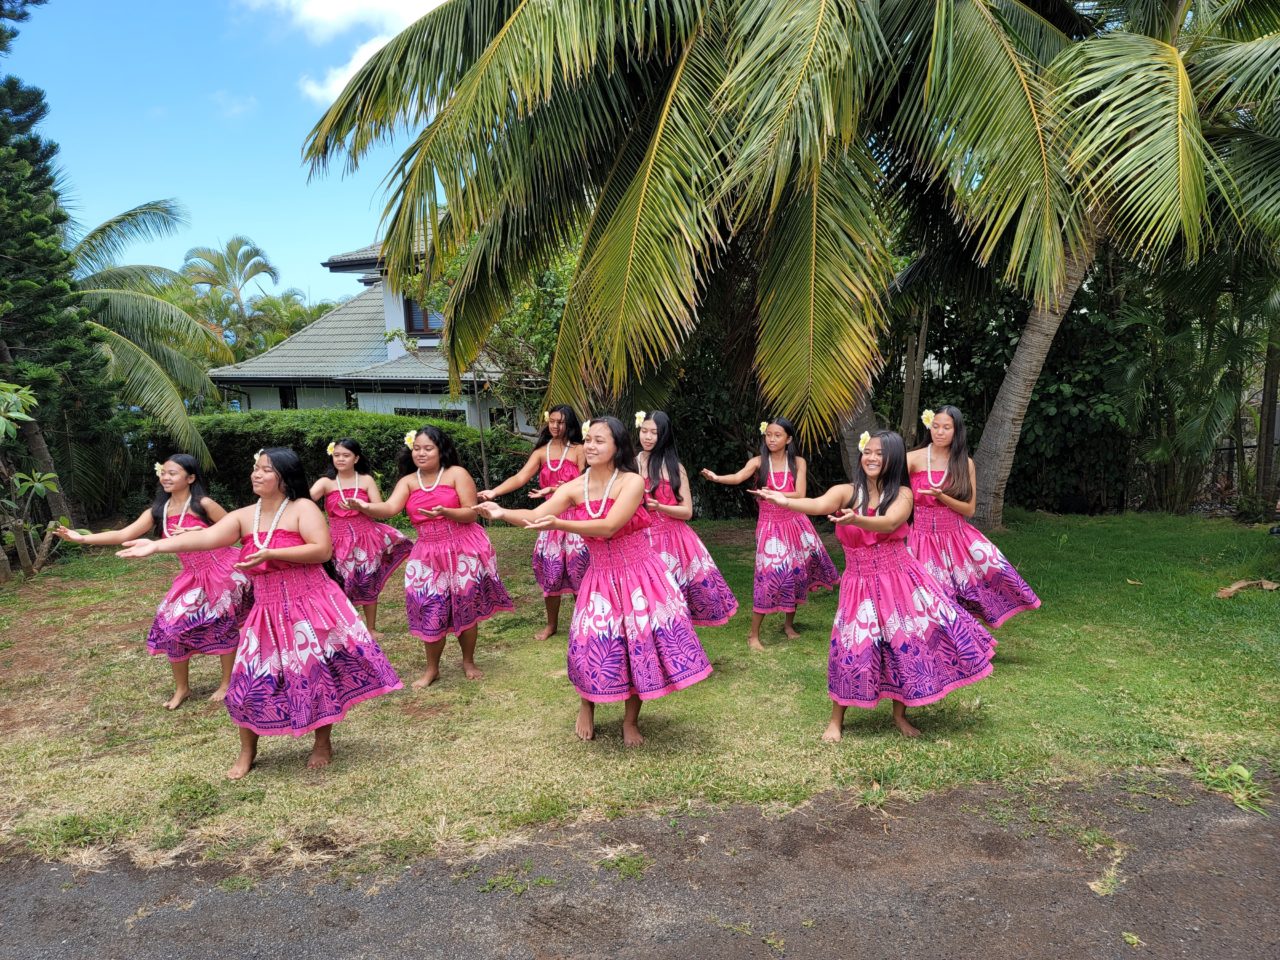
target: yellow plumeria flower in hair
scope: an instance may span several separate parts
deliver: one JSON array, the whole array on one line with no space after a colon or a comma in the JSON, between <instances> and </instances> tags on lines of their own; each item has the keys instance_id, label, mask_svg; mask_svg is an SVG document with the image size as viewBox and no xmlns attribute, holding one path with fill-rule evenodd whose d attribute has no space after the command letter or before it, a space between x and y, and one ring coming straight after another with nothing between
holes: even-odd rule
<instances>
[{"instance_id":1,"label":"yellow plumeria flower in hair","mask_svg":"<svg viewBox=\"0 0 1280 960\"><path fill-rule=\"evenodd\" d=\"M869 431L863 431L859 438L858 445L859 453L864 452L871 438Z\"/></svg>"},{"instance_id":2,"label":"yellow plumeria flower in hair","mask_svg":"<svg viewBox=\"0 0 1280 960\"><path fill-rule=\"evenodd\" d=\"M326 451L327 455L332 456L335 450L336 446L336 442L331 442L326 446Z\"/></svg>"},{"instance_id":3,"label":"yellow plumeria flower in hair","mask_svg":"<svg viewBox=\"0 0 1280 960\"><path fill-rule=\"evenodd\" d=\"M547 423L549 420L549 411L543 409L541 419L543 423Z\"/></svg>"},{"instance_id":4,"label":"yellow plumeria flower in hair","mask_svg":"<svg viewBox=\"0 0 1280 960\"><path fill-rule=\"evenodd\" d=\"M768 421L761 421L759 425L759 431L762 436L765 433L768 425Z\"/></svg>"},{"instance_id":5,"label":"yellow plumeria flower in hair","mask_svg":"<svg viewBox=\"0 0 1280 960\"><path fill-rule=\"evenodd\" d=\"M931 428L936 413L931 409L925 409L921 415L921 420L926 429Z\"/></svg>"},{"instance_id":6,"label":"yellow plumeria flower in hair","mask_svg":"<svg viewBox=\"0 0 1280 960\"><path fill-rule=\"evenodd\" d=\"M154 472L158 478L162 476L163 470L163 464L160 462L154 462Z\"/></svg>"},{"instance_id":7,"label":"yellow plumeria flower in hair","mask_svg":"<svg viewBox=\"0 0 1280 960\"><path fill-rule=\"evenodd\" d=\"M635 418L634 423L636 428L639 428L647 418L646 411L640 410L635 413Z\"/></svg>"},{"instance_id":8,"label":"yellow plumeria flower in hair","mask_svg":"<svg viewBox=\"0 0 1280 960\"><path fill-rule=\"evenodd\" d=\"M410 449L412 449L417 432L412 430L406 432L403 439L406 446Z\"/></svg>"}]
</instances>

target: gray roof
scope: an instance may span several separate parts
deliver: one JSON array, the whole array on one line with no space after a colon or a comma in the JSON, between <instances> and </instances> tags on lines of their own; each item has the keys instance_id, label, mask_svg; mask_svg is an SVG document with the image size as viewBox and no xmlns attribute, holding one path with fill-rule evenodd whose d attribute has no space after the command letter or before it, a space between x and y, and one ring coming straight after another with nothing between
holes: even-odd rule
<instances>
[{"instance_id":1,"label":"gray roof","mask_svg":"<svg viewBox=\"0 0 1280 960\"><path fill-rule=\"evenodd\" d=\"M336 378L344 382L429 381L448 381L447 360L437 349L427 348L361 369L357 369ZM470 371L462 375L462 381L469 381L474 377ZM482 367L481 374L497 372Z\"/></svg>"},{"instance_id":2,"label":"gray roof","mask_svg":"<svg viewBox=\"0 0 1280 960\"><path fill-rule=\"evenodd\" d=\"M387 353L382 284L376 284L268 350L245 361L211 370L208 376L216 381L291 379L333 379L345 373L386 361Z\"/></svg>"},{"instance_id":3,"label":"gray roof","mask_svg":"<svg viewBox=\"0 0 1280 960\"><path fill-rule=\"evenodd\" d=\"M381 261L381 243L375 242L362 248L331 256L325 261L321 265L333 272L365 272L378 267Z\"/></svg>"}]
</instances>

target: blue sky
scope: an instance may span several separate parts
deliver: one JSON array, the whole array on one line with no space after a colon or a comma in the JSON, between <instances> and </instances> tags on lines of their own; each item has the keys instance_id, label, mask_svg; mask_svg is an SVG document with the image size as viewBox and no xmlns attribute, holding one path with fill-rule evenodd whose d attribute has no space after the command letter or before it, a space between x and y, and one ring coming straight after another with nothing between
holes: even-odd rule
<instances>
[{"instance_id":1,"label":"blue sky","mask_svg":"<svg viewBox=\"0 0 1280 960\"><path fill-rule=\"evenodd\" d=\"M319 265L328 256L375 241L383 207L382 182L398 151L386 147L370 154L356 174L343 175L340 167L310 182L299 155L304 138L347 76L389 37L443 0L136 0L119 5L93 0L52 0L33 11L0 69L45 90L50 110L41 132L58 143L68 203L78 221L90 226L144 201L172 196L186 206L191 224L172 239L131 247L126 259L177 268L189 247L219 244L235 234L246 234L262 247L281 272L280 289L297 286L312 299L359 293L352 276L330 274Z\"/></svg>"}]
</instances>

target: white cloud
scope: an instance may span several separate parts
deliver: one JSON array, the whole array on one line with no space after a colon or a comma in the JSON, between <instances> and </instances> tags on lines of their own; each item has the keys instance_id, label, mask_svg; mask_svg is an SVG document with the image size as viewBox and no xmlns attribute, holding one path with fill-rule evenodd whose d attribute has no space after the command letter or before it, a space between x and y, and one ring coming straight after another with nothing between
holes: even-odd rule
<instances>
[{"instance_id":1,"label":"white cloud","mask_svg":"<svg viewBox=\"0 0 1280 960\"><path fill-rule=\"evenodd\" d=\"M442 4L445 0L241 0L253 9L272 9L286 14L315 41L325 41L356 27L371 27L382 33L397 32L432 9Z\"/></svg>"},{"instance_id":2,"label":"white cloud","mask_svg":"<svg viewBox=\"0 0 1280 960\"><path fill-rule=\"evenodd\" d=\"M348 82L365 62L391 39L391 35L380 35L360 45L346 64L328 69L320 82L307 75L302 76L299 82L300 88L307 97L325 106L333 102Z\"/></svg>"}]
</instances>

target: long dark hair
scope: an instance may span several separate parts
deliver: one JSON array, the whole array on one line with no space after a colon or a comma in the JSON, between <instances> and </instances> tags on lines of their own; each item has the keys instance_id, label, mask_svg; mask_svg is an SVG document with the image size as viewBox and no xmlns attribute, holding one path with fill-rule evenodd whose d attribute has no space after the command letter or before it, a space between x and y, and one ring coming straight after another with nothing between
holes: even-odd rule
<instances>
[{"instance_id":1,"label":"long dark hair","mask_svg":"<svg viewBox=\"0 0 1280 960\"><path fill-rule=\"evenodd\" d=\"M881 430L871 434L871 438L880 440L882 451L882 465L879 479L880 499L875 513L883 516L898 496L903 487L910 487L905 443L901 435L893 431ZM850 506L860 511L869 501L869 480L862 466L860 456L855 459L852 483L853 493Z\"/></svg>"},{"instance_id":2,"label":"long dark hair","mask_svg":"<svg viewBox=\"0 0 1280 960\"><path fill-rule=\"evenodd\" d=\"M664 477L668 480L678 503L682 502L679 478L680 466L673 426L668 415L661 411L653 411L645 418L653 421L657 428L657 438L653 449L648 453L646 494L654 496Z\"/></svg>"},{"instance_id":3,"label":"long dark hair","mask_svg":"<svg viewBox=\"0 0 1280 960\"><path fill-rule=\"evenodd\" d=\"M441 470L461 464L455 445L449 436L434 425L424 425L415 432L414 439L425 434L437 448L439 452ZM397 463L400 477L417 472L417 468L412 458L412 448L407 446L398 454Z\"/></svg>"},{"instance_id":4,"label":"long dark hair","mask_svg":"<svg viewBox=\"0 0 1280 960\"><path fill-rule=\"evenodd\" d=\"M291 499L310 500L309 485L300 457L289 447L268 447L261 450L261 455L267 456L280 479L285 496Z\"/></svg>"},{"instance_id":5,"label":"long dark hair","mask_svg":"<svg viewBox=\"0 0 1280 960\"><path fill-rule=\"evenodd\" d=\"M551 407L547 412L548 417L553 413L559 413L564 417L565 432L564 436L569 443L581 443L583 439L583 427L574 408L566 403ZM534 445L534 449L538 449L548 444L552 439L548 423L544 423Z\"/></svg>"},{"instance_id":6,"label":"long dark hair","mask_svg":"<svg viewBox=\"0 0 1280 960\"><path fill-rule=\"evenodd\" d=\"M796 464L797 448L794 425L784 417L777 417L768 421L766 426L777 425L785 432L788 437L785 452L789 471L794 477ZM757 486L761 489L767 488L769 484L771 467L771 455L766 443L762 431L760 442L759 452L760 462L757 480Z\"/></svg>"},{"instance_id":7,"label":"long dark hair","mask_svg":"<svg viewBox=\"0 0 1280 960\"><path fill-rule=\"evenodd\" d=\"M937 410L935 414L946 414L953 420L954 428L953 437L949 450L946 484L942 491L961 501L967 502L972 495L972 487L970 483L969 464L970 455L967 446L967 432L961 411L953 405L945 405ZM932 445L931 435L927 444Z\"/></svg>"},{"instance_id":8,"label":"long dark hair","mask_svg":"<svg viewBox=\"0 0 1280 960\"><path fill-rule=\"evenodd\" d=\"M613 466L621 472L638 473L634 444L630 433L624 426L620 420L612 416L601 416L587 421L582 427L588 428L595 423L604 423L610 431L615 447Z\"/></svg>"},{"instance_id":9,"label":"long dark hair","mask_svg":"<svg viewBox=\"0 0 1280 960\"><path fill-rule=\"evenodd\" d=\"M182 468L190 478L190 505L189 512L197 516L207 524L212 523L201 501L208 496L204 478L194 457L184 453L169 455L163 462L173 462ZM160 486L150 508L155 527L162 531L165 529L165 514L170 495Z\"/></svg>"},{"instance_id":10,"label":"long dark hair","mask_svg":"<svg viewBox=\"0 0 1280 960\"><path fill-rule=\"evenodd\" d=\"M367 475L371 473L371 468L364 457L361 444L353 438L341 438L334 443L334 447L343 447L356 457L354 469L357 474L363 474ZM337 470L330 455L329 464L322 475L330 480L337 480Z\"/></svg>"}]
</instances>

